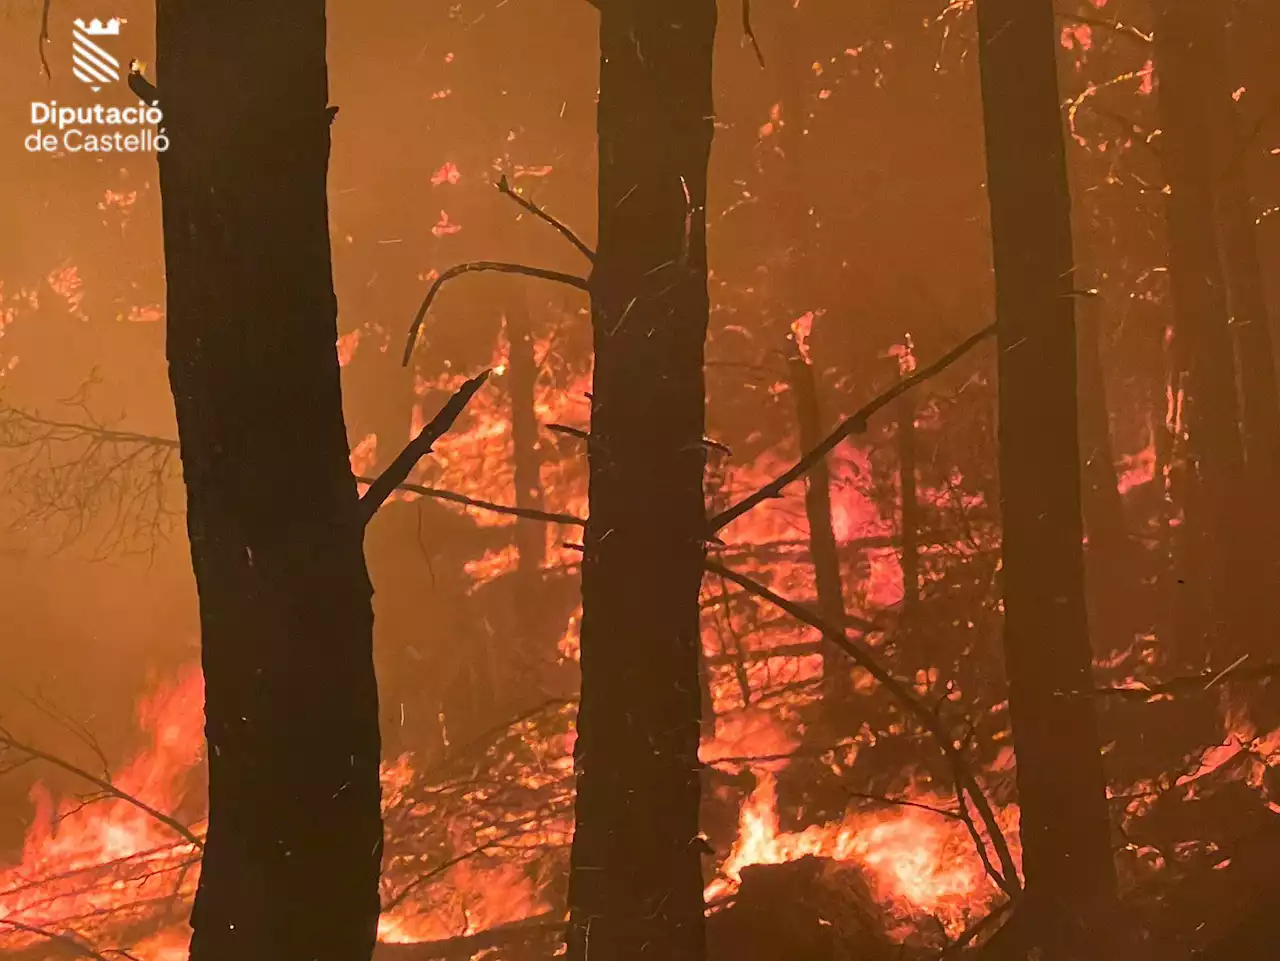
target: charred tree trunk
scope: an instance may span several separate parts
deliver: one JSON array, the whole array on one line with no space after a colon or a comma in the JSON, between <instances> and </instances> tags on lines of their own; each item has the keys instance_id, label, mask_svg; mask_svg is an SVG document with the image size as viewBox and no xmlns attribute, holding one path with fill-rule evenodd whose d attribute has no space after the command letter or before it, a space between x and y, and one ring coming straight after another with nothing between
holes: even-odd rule
<instances>
[{"instance_id":1,"label":"charred tree trunk","mask_svg":"<svg viewBox=\"0 0 1280 961\"><path fill-rule=\"evenodd\" d=\"M569 959L696 961L706 954L699 842L700 590L704 552L704 345L708 323L705 203L713 118L712 69L716 16L715 0L619 0L601 5L601 70L598 115L599 155L599 238L591 282L595 361L590 441L590 515L585 537L581 647L582 691L575 754L577 785L576 824L571 857Z\"/></svg>"},{"instance_id":2,"label":"charred tree trunk","mask_svg":"<svg viewBox=\"0 0 1280 961\"><path fill-rule=\"evenodd\" d=\"M1105 782L1093 699L1060 694L1091 689L1091 653L1086 618L1083 565L1071 210L1056 71L1054 11L1050 0L978 0L978 18L999 341L999 422L1006 664L1017 767L1026 891L1023 911L1047 951L1065 952L1070 922L1115 888Z\"/></svg>"},{"instance_id":3,"label":"charred tree trunk","mask_svg":"<svg viewBox=\"0 0 1280 961\"><path fill-rule=\"evenodd\" d=\"M824 458L805 478L805 508L809 531L810 559L813 567L819 614L826 623L837 625L846 624L846 613L840 563L832 516L831 479L827 462ZM789 342L791 354L788 360L790 388L795 399L800 448L802 452L814 449L824 438L815 373L812 365L792 337ZM849 689L849 665L843 652L824 640L822 644L824 690L827 697L839 697Z\"/></svg>"},{"instance_id":4,"label":"charred tree trunk","mask_svg":"<svg viewBox=\"0 0 1280 961\"><path fill-rule=\"evenodd\" d=\"M168 289L167 348L187 495L190 546L199 594L209 767L209 832L193 914L192 961L368 961L375 939L381 846L378 709L373 667L371 591L362 553L362 529L342 413L326 200L329 133L323 0L302 0L268 10L243 2L220 4L162 3L158 9L158 66L171 148L160 157Z\"/></svg>"},{"instance_id":5,"label":"charred tree trunk","mask_svg":"<svg viewBox=\"0 0 1280 961\"><path fill-rule=\"evenodd\" d=\"M1156 60L1165 170L1170 192L1166 202L1170 269L1175 315L1174 357L1179 377L1185 376L1184 421L1189 440L1184 487L1185 539L1180 564L1189 595L1179 611L1178 653L1187 661L1199 660L1212 650L1226 658L1246 640L1248 599L1255 596L1246 549L1247 495L1226 287L1217 244L1214 158L1224 135L1221 110L1213 101L1218 77L1212 66L1221 56L1211 27L1221 8L1194 0L1160 0L1156 5Z\"/></svg>"}]
</instances>

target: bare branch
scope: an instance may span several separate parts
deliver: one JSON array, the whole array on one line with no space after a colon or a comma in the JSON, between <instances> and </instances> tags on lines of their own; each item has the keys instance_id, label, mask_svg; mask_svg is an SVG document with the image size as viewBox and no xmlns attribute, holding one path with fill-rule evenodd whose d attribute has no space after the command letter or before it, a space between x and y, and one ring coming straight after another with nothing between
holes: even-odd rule
<instances>
[{"instance_id":1,"label":"bare branch","mask_svg":"<svg viewBox=\"0 0 1280 961\"><path fill-rule=\"evenodd\" d=\"M204 842L182 823L149 805L140 799L116 787L111 781L97 776L61 758L15 739L8 731L0 727L0 744L61 768L97 786L104 794L132 805L177 834L200 851L204 849Z\"/></svg>"},{"instance_id":2,"label":"bare branch","mask_svg":"<svg viewBox=\"0 0 1280 961\"><path fill-rule=\"evenodd\" d=\"M960 817L967 818L968 814L964 799L966 792L973 801L1001 864L999 872L989 864L981 838L974 829L975 841L988 872L1000 888L1013 898L1021 891L1018 876L1009 847L989 802L964 756L956 746L949 731L937 715L900 680L881 664L872 650L864 644L849 637L845 631L832 626L800 605L774 592L767 587L708 558L706 568L737 584L748 592L777 606L798 620L820 631L824 638L839 648L881 684L932 735L951 766L956 780Z\"/></svg>"},{"instance_id":3,"label":"bare branch","mask_svg":"<svg viewBox=\"0 0 1280 961\"><path fill-rule=\"evenodd\" d=\"M900 381L847 418L815 448L808 452L790 469L768 484L711 519L709 523L712 531L718 531L766 500L778 497L784 489L808 473L847 437L865 432L869 418L915 386L941 373L979 344L996 333L997 326L991 324L972 335L937 361Z\"/></svg>"},{"instance_id":4,"label":"bare branch","mask_svg":"<svg viewBox=\"0 0 1280 961\"><path fill-rule=\"evenodd\" d=\"M76 951L77 956L92 959L92 961L111 961L108 957L92 948L78 935L70 933L64 933L6 918L0 918L0 925L6 925L16 930L35 935L57 943L61 943Z\"/></svg>"},{"instance_id":5,"label":"bare branch","mask_svg":"<svg viewBox=\"0 0 1280 961\"><path fill-rule=\"evenodd\" d=\"M426 295L410 328L401 364L407 366L429 308L440 290L446 282L468 273L479 272L495 272L525 275L561 283L589 292L589 283L586 278L557 271L509 262L487 261L474 261L457 265L447 270L436 279Z\"/></svg>"},{"instance_id":6,"label":"bare branch","mask_svg":"<svg viewBox=\"0 0 1280 961\"><path fill-rule=\"evenodd\" d=\"M556 423L545 425L547 430L562 435L576 438L584 441L589 439L589 432L581 429Z\"/></svg>"},{"instance_id":7,"label":"bare branch","mask_svg":"<svg viewBox=\"0 0 1280 961\"><path fill-rule=\"evenodd\" d=\"M524 209L550 225L560 233L590 262L595 262L595 251L586 244L572 229L549 213L543 208L522 196L512 188L505 173L497 185L498 192L511 199Z\"/></svg>"},{"instance_id":8,"label":"bare branch","mask_svg":"<svg viewBox=\"0 0 1280 961\"><path fill-rule=\"evenodd\" d=\"M409 483L402 483L396 489L473 508L523 519L581 527L585 525L585 519L570 514L550 512L535 509L499 504L476 499L451 491L426 487ZM360 483L372 483L372 478L358 477Z\"/></svg>"},{"instance_id":9,"label":"bare branch","mask_svg":"<svg viewBox=\"0 0 1280 961\"><path fill-rule=\"evenodd\" d=\"M765 59L752 25L751 8L751 0L742 0L742 27L745 36L750 42L757 58L759 65L762 70L766 67Z\"/></svg>"},{"instance_id":10,"label":"bare branch","mask_svg":"<svg viewBox=\"0 0 1280 961\"><path fill-rule=\"evenodd\" d=\"M454 423L471 399L486 382L492 371L487 370L463 384L437 414L401 452L392 463L369 487L359 501L363 524L367 523L397 487L405 481L419 461L431 451L434 444Z\"/></svg>"}]
</instances>

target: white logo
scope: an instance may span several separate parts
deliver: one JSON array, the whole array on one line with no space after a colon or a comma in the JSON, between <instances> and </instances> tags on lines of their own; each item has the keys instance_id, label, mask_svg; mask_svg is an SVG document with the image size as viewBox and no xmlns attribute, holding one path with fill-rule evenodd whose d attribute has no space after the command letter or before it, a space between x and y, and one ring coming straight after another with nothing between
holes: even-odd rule
<instances>
[{"instance_id":1,"label":"white logo","mask_svg":"<svg viewBox=\"0 0 1280 961\"><path fill-rule=\"evenodd\" d=\"M95 93L105 84L120 80L120 61L95 41L107 37L119 37L121 20L114 17L105 22L95 18L87 24L81 19L74 20L73 41L73 72L78 79L90 85Z\"/></svg>"}]
</instances>

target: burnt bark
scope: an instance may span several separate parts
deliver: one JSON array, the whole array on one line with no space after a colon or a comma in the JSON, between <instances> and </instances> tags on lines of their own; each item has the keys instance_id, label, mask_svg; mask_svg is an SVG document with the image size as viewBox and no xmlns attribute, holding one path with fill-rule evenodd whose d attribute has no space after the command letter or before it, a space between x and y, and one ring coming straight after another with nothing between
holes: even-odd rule
<instances>
[{"instance_id":1,"label":"burnt bark","mask_svg":"<svg viewBox=\"0 0 1280 961\"><path fill-rule=\"evenodd\" d=\"M1226 134L1221 107L1214 100L1221 78L1221 29L1214 33L1213 22L1222 12L1216 5L1190 0L1161 0L1155 5L1157 90L1163 137L1164 170L1170 190L1166 206L1170 277L1174 304L1174 361L1177 377L1187 385L1182 407L1188 444L1181 483L1185 521L1178 564L1185 597L1178 612L1177 651L1186 662L1202 656L1206 648L1227 655L1245 641L1250 597L1255 593L1245 552L1248 502L1226 284L1217 242L1215 157Z\"/></svg>"},{"instance_id":2,"label":"burnt bark","mask_svg":"<svg viewBox=\"0 0 1280 961\"><path fill-rule=\"evenodd\" d=\"M847 622L839 555L834 530L831 497L831 478L826 458L822 458L805 477L805 507L808 526L810 560L813 567L819 614L826 623L842 625ZM791 392L795 401L800 448L802 452L814 449L826 435L822 422L815 373L812 365L792 339L788 364ZM842 652L825 640L821 643L823 662L823 685L826 697L839 697L849 690L849 668Z\"/></svg>"},{"instance_id":3,"label":"burnt bark","mask_svg":"<svg viewBox=\"0 0 1280 961\"><path fill-rule=\"evenodd\" d=\"M1062 697L1054 692L1091 689L1091 654L1085 602L1071 211L1055 58L1056 32L1051 0L979 0L977 9L998 326L999 424L1006 666L1015 749L1026 891L1021 912L1051 956L1070 956L1071 925L1096 899L1110 896L1115 884L1104 776L1096 718L1090 699Z\"/></svg>"},{"instance_id":4,"label":"burnt bark","mask_svg":"<svg viewBox=\"0 0 1280 961\"><path fill-rule=\"evenodd\" d=\"M191 553L199 595L209 772L209 831L193 916L192 961L357 961L369 958L375 941L381 848L378 707L372 657L371 591L362 553L362 528L342 412L326 199L329 141L323 0L305 0L268 10L247 3L158 5L158 63L170 149L159 156L167 278L167 349L186 489Z\"/></svg>"},{"instance_id":5,"label":"burnt bark","mask_svg":"<svg viewBox=\"0 0 1280 961\"><path fill-rule=\"evenodd\" d=\"M577 799L570 882L569 959L695 961L706 955L699 835L699 596L704 556L704 347L709 315L706 252L707 171L713 128L712 66L716 18L715 0L613 0L601 6L600 42L598 244L591 284L595 363L589 454L590 516L585 534L581 647L582 691L575 751Z\"/></svg>"}]
</instances>

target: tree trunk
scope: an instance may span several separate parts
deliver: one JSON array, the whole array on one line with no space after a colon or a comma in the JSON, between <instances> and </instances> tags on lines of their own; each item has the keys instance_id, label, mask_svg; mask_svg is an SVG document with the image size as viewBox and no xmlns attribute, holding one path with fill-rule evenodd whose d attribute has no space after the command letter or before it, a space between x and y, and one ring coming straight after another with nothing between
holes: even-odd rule
<instances>
[{"instance_id":1,"label":"tree trunk","mask_svg":"<svg viewBox=\"0 0 1280 961\"><path fill-rule=\"evenodd\" d=\"M170 149L160 156L168 292L167 347L188 501L188 525L202 627L209 771L209 831L192 921L192 961L368 961L375 941L381 847L378 710L372 658L371 590L362 555L362 531L342 412L327 216L326 181L329 145L324 3L318 0L267 9L247 4L159 4L158 65Z\"/></svg>"},{"instance_id":2,"label":"tree trunk","mask_svg":"<svg viewBox=\"0 0 1280 961\"><path fill-rule=\"evenodd\" d=\"M1166 205L1170 271L1175 315L1174 357L1179 376L1185 375L1184 421L1189 440L1184 487L1185 529L1182 578L1190 595L1181 607L1177 651L1184 661L1199 660L1209 650L1229 660L1231 651L1246 641L1248 599L1254 595L1245 549L1248 502L1225 279L1217 245L1214 160L1226 135L1222 109L1213 102L1222 74L1213 69L1223 55L1212 26L1221 8L1195 0L1159 0L1156 5L1156 59L1165 174L1170 190Z\"/></svg>"},{"instance_id":3,"label":"tree trunk","mask_svg":"<svg viewBox=\"0 0 1280 961\"><path fill-rule=\"evenodd\" d=\"M839 556L833 523L831 496L831 478L827 463L824 458L805 478L805 506L809 532L810 558L813 567L819 614L828 624L841 625L847 623ZM788 344L791 352L788 362L790 387L795 400L800 448L802 452L813 450L826 436L823 429L814 368L792 338ZM850 689L850 671L846 655L828 642L822 641L824 695L839 698Z\"/></svg>"},{"instance_id":4,"label":"tree trunk","mask_svg":"<svg viewBox=\"0 0 1280 961\"><path fill-rule=\"evenodd\" d=\"M619 0L601 5L601 69L598 115L599 155L599 239L591 283L595 362L590 442L590 515L585 537L581 647L582 690L575 755L578 793L571 863L569 961L645 959L696 961L706 954L699 842L699 596L704 555L704 347L709 315L706 254L707 171L713 128L712 66L716 18L715 0Z\"/></svg>"},{"instance_id":5,"label":"tree trunk","mask_svg":"<svg viewBox=\"0 0 1280 961\"><path fill-rule=\"evenodd\" d=\"M1056 34L1051 0L978 0L978 18L999 341L999 422L1006 664L1017 767L1026 894L1022 911L1048 951L1065 952L1070 938L1066 927L1096 900L1111 895L1115 885L1103 765L1092 697L1063 697L1060 692L1089 690L1093 685L1084 591L1071 212L1055 60Z\"/></svg>"}]
</instances>

